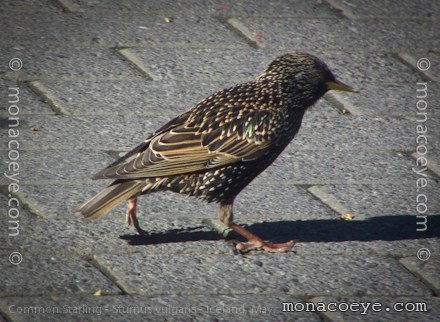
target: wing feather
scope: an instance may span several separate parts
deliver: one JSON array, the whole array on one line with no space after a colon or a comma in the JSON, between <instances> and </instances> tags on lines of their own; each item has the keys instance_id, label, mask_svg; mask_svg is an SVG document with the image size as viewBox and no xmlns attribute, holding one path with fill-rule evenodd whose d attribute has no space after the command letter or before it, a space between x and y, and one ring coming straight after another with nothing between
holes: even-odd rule
<instances>
[{"instance_id":1,"label":"wing feather","mask_svg":"<svg viewBox=\"0 0 440 322\"><path fill-rule=\"evenodd\" d=\"M268 131L274 116L271 111L247 108L245 113L241 110L235 107L221 110L222 118L217 114L212 114L210 118L197 118L198 122L194 122L194 115L189 112L171 121L146 140L143 146L138 146L135 157L133 150L127 154L131 158L123 159L97 174L94 178L109 178L130 179L168 176L208 171L214 168L242 161L254 160L264 155L274 140L274 131ZM196 113L197 105L191 112Z\"/></svg>"}]
</instances>

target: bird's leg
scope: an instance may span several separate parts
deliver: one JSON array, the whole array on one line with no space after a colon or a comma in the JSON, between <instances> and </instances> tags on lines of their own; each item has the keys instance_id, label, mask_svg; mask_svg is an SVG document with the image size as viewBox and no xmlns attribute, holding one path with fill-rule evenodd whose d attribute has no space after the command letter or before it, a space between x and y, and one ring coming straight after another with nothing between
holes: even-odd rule
<instances>
[{"instance_id":1,"label":"bird's leg","mask_svg":"<svg viewBox=\"0 0 440 322\"><path fill-rule=\"evenodd\" d=\"M136 196L129 199L126 214L126 222L129 227L132 223L133 225L140 235L145 235L146 233L140 226L138 221L136 215L137 197ZM141 155L138 152L136 156L137 156Z\"/></svg>"},{"instance_id":2,"label":"bird's leg","mask_svg":"<svg viewBox=\"0 0 440 322\"><path fill-rule=\"evenodd\" d=\"M126 223L129 225L133 224L133 225L136 229L140 235L145 235L146 233L140 226L138 221L136 215L137 197L133 197L128 200L128 205L126 215Z\"/></svg>"},{"instance_id":3,"label":"bird's leg","mask_svg":"<svg viewBox=\"0 0 440 322\"><path fill-rule=\"evenodd\" d=\"M219 213L219 217L221 221L234 231L248 240L248 242L240 242L236 244L236 249L241 250L262 249L269 252L285 252L294 245L294 240L283 243L273 243L267 242L237 224L233 223L232 202L227 204L223 202L220 207Z\"/></svg>"}]
</instances>

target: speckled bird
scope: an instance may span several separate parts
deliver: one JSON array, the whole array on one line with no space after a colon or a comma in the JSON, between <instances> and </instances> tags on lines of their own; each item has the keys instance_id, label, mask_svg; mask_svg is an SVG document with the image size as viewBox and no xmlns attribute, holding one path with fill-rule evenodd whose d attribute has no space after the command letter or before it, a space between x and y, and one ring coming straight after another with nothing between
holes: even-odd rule
<instances>
[{"instance_id":1,"label":"speckled bird","mask_svg":"<svg viewBox=\"0 0 440 322\"><path fill-rule=\"evenodd\" d=\"M189 110L165 124L142 143L124 156L95 175L92 179L116 179L113 183L78 208L76 212L89 219L97 218L122 202L128 200L126 218L127 224L133 224L139 233L143 234L136 217L136 204L138 196L158 191L171 191L199 198L208 202L216 202L220 204L219 217L224 224L249 241L235 244L237 249L246 250L257 248L273 252L281 252L293 246L293 241L275 244L265 241L233 222L233 203L236 196L257 176L273 162L295 136L301 125L304 113L310 107L329 90L355 92L354 89L337 80L325 63L316 57L309 54L295 52L276 57L255 80L222 90L204 99Z\"/></svg>"}]
</instances>

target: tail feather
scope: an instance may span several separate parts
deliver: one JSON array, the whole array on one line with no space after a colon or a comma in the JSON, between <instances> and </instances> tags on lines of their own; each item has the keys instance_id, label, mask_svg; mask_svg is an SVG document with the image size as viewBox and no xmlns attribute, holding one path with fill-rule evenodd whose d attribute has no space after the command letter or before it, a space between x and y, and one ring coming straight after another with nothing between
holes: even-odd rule
<instances>
[{"instance_id":1,"label":"tail feather","mask_svg":"<svg viewBox=\"0 0 440 322\"><path fill-rule=\"evenodd\" d=\"M128 181L124 181L113 184L104 189L76 209L74 213L88 219L95 219L109 211L120 203L128 199L133 197L140 192L145 185L145 180L132 180Z\"/></svg>"}]
</instances>

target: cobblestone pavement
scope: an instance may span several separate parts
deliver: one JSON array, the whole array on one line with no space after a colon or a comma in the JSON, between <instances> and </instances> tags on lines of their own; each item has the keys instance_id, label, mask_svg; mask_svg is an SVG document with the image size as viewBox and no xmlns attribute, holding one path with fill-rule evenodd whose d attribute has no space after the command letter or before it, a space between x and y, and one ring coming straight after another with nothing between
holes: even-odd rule
<instances>
[{"instance_id":1,"label":"cobblestone pavement","mask_svg":"<svg viewBox=\"0 0 440 322\"><path fill-rule=\"evenodd\" d=\"M0 321L246 321L436 321L440 315L440 1L391 1L334 0L312 1L232 1L224 0L188 1L3 0L0 10L0 72L2 177L1 183L1 247ZM276 241L295 239L299 241L291 252L276 255L256 251L242 255L202 220L216 217L217 207L175 194L159 193L140 198L139 219L151 235L142 238L124 224L124 204L99 220L86 223L72 216L75 207L107 184L89 177L138 143L161 124L217 90L255 77L278 54L300 49L323 58L341 80L361 90L358 95L329 94L307 113L299 134L273 166L254 181L237 199L236 220L264 238ZM352 214L353 220L341 220L341 214Z\"/></svg>"}]
</instances>

